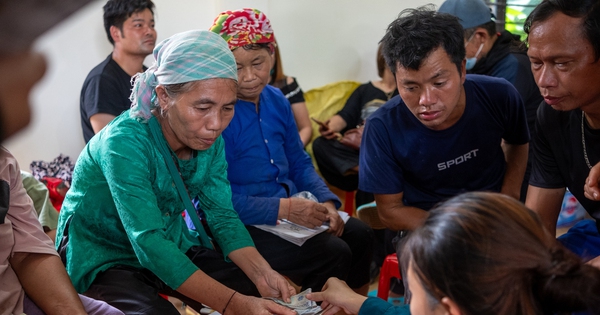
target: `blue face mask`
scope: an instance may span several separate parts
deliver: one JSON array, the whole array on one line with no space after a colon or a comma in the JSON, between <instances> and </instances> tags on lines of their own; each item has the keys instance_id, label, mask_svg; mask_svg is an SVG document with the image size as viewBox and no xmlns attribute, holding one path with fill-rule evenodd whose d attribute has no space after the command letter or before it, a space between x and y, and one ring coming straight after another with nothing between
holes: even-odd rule
<instances>
[{"instance_id":1,"label":"blue face mask","mask_svg":"<svg viewBox=\"0 0 600 315\"><path fill-rule=\"evenodd\" d=\"M466 70L470 70L473 69L477 62L477 58L481 51L483 47L484 43L481 43L474 57L470 58L466 58L466 66L465 64ZM473 34L469 39L465 45L465 48L474 36L475 34L474 32Z\"/></svg>"},{"instance_id":2,"label":"blue face mask","mask_svg":"<svg viewBox=\"0 0 600 315\"><path fill-rule=\"evenodd\" d=\"M476 56L471 58L466 58L466 66L465 64L466 70L470 70L473 69L476 64L477 60Z\"/></svg>"}]
</instances>

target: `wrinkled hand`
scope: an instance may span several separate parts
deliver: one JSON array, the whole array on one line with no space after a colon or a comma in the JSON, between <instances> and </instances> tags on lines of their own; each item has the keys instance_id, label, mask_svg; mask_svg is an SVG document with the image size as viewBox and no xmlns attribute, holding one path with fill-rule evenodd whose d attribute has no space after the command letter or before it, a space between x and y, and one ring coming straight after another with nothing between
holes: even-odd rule
<instances>
[{"instance_id":1,"label":"wrinkled hand","mask_svg":"<svg viewBox=\"0 0 600 315\"><path fill-rule=\"evenodd\" d=\"M592 266L598 269L600 269L600 256L598 256L591 260L586 263L587 264Z\"/></svg>"},{"instance_id":2,"label":"wrinkled hand","mask_svg":"<svg viewBox=\"0 0 600 315\"><path fill-rule=\"evenodd\" d=\"M345 224L343 220L340 216L337 210L332 202L326 202L322 204L327 208L328 212L327 216L329 223L330 228L329 228L328 232L333 234L339 238L343 233Z\"/></svg>"},{"instance_id":3,"label":"wrinkled hand","mask_svg":"<svg viewBox=\"0 0 600 315\"><path fill-rule=\"evenodd\" d=\"M356 293L343 281L337 278L329 278L323 288L322 292L311 293L307 295L307 299L315 301L323 301L320 308L326 310L322 315L335 315L338 311L343 309L346 314L358 314L360 308L366 299L367 298Z\"/></svg>"},{"instance_id":4,"label":"wrinkled hand","mask_svg":"<svg viewBox=\"0 0 600 315\"><path fill-rule=\"evenodd\" d=\"M584 189L584 193L585 197L591 200L600 201L600 162L591 169L589 174L585 182Z\"/></svg>"},{"instance_id":5,"label":"wrinkled hand","mask_svg":"<svg viewBox=\"0 0 600 315\"><path fill-rule=\"evenodd\" d=\"M320 226L327 220L327 216L328 212L327 208L321 204L310 200L299 198L291 198L291 201L288 218L292 222L310 228L314 228Z\"/></svg>"},{"instance_id":6,"label":"wrinkled hand","mask_svg":"<svg viewBox=\"0 0 600 315\"><path fill-rule=\"evenodd\" d=\"M281 299L286 302L290 302L290 297L296 293L295 289L294 289L286 279L274 270L270 269L263 272L262 276L258 277L255 282L261 296L266 297L273 297Z\"/></svg>"},{"instance_id":7,"label":"wrinkled hand","mask_svg":"<svg viewBox=\"0 0 600 315\"><path fill-rule=\"evenodd\" d=\"M244 315L248 314L257 315L268 315L272 314L291 315L295 315L296 312L288 308L269 300L248 296L243 295L238 293L233 296L223 315Z\"/></svg>"}]
</instances>

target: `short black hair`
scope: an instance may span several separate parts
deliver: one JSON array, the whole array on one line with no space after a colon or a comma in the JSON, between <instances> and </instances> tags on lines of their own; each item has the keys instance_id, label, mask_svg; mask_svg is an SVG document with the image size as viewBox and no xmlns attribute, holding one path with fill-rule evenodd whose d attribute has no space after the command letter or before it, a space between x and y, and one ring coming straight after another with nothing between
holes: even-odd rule
<instances>
[{"instance_id":1,"label":"short black hair","mask_svg":"<svg viewBox=\"0 0 600 315\"><path fill-rule=\"evenodd\" d=\"M132 14L149 9L153 14L154 5L151 0L110 0L103 6L104 12L103 18L105 30L110 43L114 45L114 41L110 33L110 27L114 26L123 31L123 24Z\"/></svg>"},{"instance_id":2,"label":"short black hair","mask_svg":"<svg viewBox=\"0 0 600 315\"><path fill-rule=\"evenodd\" d=\"M524 24L524 32L529 35L532 25L537 22L542 22L550 18L554 13L559 12L571 17L582 19L582 29L583 33L593 47L596 60L600 59L600 1L596 0L544 0L533 10L527 18Z\"/></svg>"},{"instance_id":3,"label":"short black hair","mask_svg":"<svg viewBox=\"0 0 600 315\"><path fill-rule=\"evenodd\" d=\"M391 71L395 74L398 66L415 70L419 69L423 61L435 50L440 47L444 49L460 73L465 54L464 39L464 31L457 17L444 13L436 12L431 4L414 9L406 9L401 12L396 20L391 23L381 41L383 47L382 51L387 64Z\"/></svg>"},{"instance_id":4,"label":"short black hair","mask_svg":"<svg viewBox=\"0 0 600 315\"><path fill-rule=\"evenodd\" d=\"M386 65L385 59L382 53L382 45L381 43L378 45L376 61L377 63L378 76L381 78L383 78Z\"/></svg>"}]
</instances>

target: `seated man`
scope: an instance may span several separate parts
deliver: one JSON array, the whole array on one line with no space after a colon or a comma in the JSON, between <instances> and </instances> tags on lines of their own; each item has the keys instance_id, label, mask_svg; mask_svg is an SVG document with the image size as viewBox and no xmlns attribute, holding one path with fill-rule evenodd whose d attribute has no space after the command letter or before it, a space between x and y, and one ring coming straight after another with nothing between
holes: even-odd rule
<instances>
[{"instance_id":1,"label":"seated man","mask_svg":"<svg viewBox=\"0 0 600 315\"><path fill-rule=\"evenodd\" d=\"M595 266L600 267L600 90L597 83L600 78L600 27L600 9L597 1L582 1L552 0L542 2L532 11L525 24L525 30L528 34L529 52L533 73L544 99L539 108L536 127L538 132L533 140L534 158L526 205L538 213L549 232L554 234L566 186L593 219L580 221L559 239L565 246L586 260L592 259Z\"/></svg>"},{"instance_id":2,"label":"seated man","mask_svg":"<svg viewBox=\"0 0 600 315\"><path fill-rule=\"evenodd\" d=\"M394 72L400 96L392 99L367 119L360 156L360 168L359 189L374 192L380 219L391 230L413 230L422 225L428 215L428 210L441 201L466 191L490 191L501 192L518 199L526 165L529 136L524 106L516 89L507 80L477 75L466 75L463 30L456 17L433 11L428 7L403 11L398 19L392 22L382 40L384 56L388 66Z\"/></svg>"},{"instance_id":3,"label":"seated man","mask_svg":"<svg viewBox=\"0 0 600 315\"><path fill-rule=\"evenodd\" d=\"M540 92L535 83L527 53L527 46L520 39L518 35L514 35L505 30L501 32L496 32L496 23L492 18L489 7L481 0L446 0L437 11L457 16L464 29L464 33L467 62L466 66L468 74L480 74L503 78L513 84L523 99L531 138L535 135L535 127L536 111L542 99ZM525 200L529 180L532 156L532 147L530 145L527 166L521 190L521 202Z\"/></svg>"},{"instance_id":4,"label":"seated man","mask_svg":"<svg viewBox=\"0 0 600 315\"><path fill-rule=\"evenodd\" d=\"M319 128L321 136L315 139L313 143L314 156L321 173L328 183L345 191L355 191L358 187L358 177L359 151L344 145L338 141L339 135L362 124L368 116L392 97L398 94L393 74L387 68L379 45L377 52L377 64L378 74L381 79L362 84L354 91L347 101L342 110L325 122L325 126ZM355 195L356 207L373 201L373 195L359 190Z\"/></svg>"},{"instance_id":5,"label":"seated man","mask_svg":"<svg viewBox=\"0 0 600 315\"><path fill-rule=\"evenodd\" d=\"M236 59L239 82L234 117L223 133L228 170L228 178L231 183L234 208L249 231L258 250L275 270L288 277L303 288L321 289L329 276L338 275L347 281L350 286L366 294L369 282L369 266L371 261L373 236L371 229L359 220L350 218L345 225L337 212L340 202L319 177L301 143L289 102L277 88L268 85L269 73L273 63L274 37L269 21L262 12L254 9L222 12L216 19L210 30L221 35L228 43ZM300 247L271 233L249 226L261 224L276 225L278 219L284 219L311 228L317 227L328 221L330 225L329 233L317 234ZM315 195L319 202L291 197L300 191L307 191Z\"/></svg>"},{"instance_id":6,"label":"seated man","mask_svg":"<svg viewBox=\"0 0 600 315\"><path fill-rule=\"evenodd\" d=\"M83 134L86 143L117 116L132 106L129 98L132 88L131 79L136 73L145 71L143 64L145 57L153 52L157 35L154 27L153 4L152 0L108 0L104 7L104 24L108 39L113 46L113 51L105 60L91 70L83 84L80 99L80 111Z\"/></svg>"},{"instance_id":7,"label":"seated man","mask_svg":"<svg viewBox=\"0 0 600 315\"><path fill-rule=\"evenodd\" d=\"M19 165L12 155L4 148L0 146L0 282L2 286L0 293L0 313L17 314L89 314L109 314L120 315L124 314L103 302L94 300L84 296L78 296L54 247L52 241L44 232L37 218L33 203L23 186Z\"/></svg>"}]
</instances>

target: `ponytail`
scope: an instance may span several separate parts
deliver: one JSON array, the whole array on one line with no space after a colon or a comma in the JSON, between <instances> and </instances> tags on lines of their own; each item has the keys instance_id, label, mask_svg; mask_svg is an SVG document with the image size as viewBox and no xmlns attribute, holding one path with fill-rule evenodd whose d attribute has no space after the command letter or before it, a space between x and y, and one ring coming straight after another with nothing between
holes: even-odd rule
<instances>
[{"instance_id":1,"label":"ponytail","mask_svg":"<svg viewBox=\"0 0 600 315\"><path fill-rule=\"evenodd\" d=\"M600 270L589 265L583 264L577 256L560 245L556 245L550 252L550 261L538 268L534 277L534 295L537 295L541 308L544 314L552 314L564 312L571 312L586 311L596 315L600 315Z\"/></svg>"}]
</instances>

